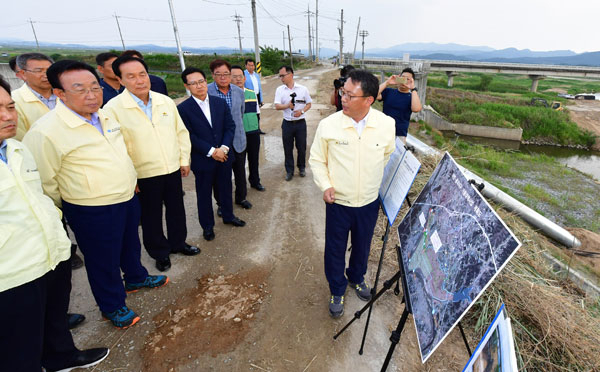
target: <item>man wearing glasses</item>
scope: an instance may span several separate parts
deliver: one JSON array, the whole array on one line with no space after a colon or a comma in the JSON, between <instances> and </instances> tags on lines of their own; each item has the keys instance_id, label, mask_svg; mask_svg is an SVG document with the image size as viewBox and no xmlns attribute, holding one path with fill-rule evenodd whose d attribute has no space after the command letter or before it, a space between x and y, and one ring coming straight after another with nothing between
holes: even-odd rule
<instances>
[{"instance_id":1,"label":"man wearing glasses","mask_svg":"<svg viewBox=\"0 0 600 372\"><path fill-rule=\"evenodd\" d=\"M56 104L57 97L53 94L51 85L48 81L46 74L47 70L53 62L52 58L40 53L27 53L18 56L16 60L17 76L22 79L25 83L22 87L13 91L12 97L15 102L19 118L15 139L20 141L36 120L54 108Z\"/></svg>"},{"instance_id":2,"label":"man wearing glasses","mask_svg":"<svg viewBox=\"0 0 600 372\"><path fill-rule=\"evenodd\" d=\"M232 167L235 180L235 203L245 209L249 209L253 206L247 199L247 189L245 167L247 142L243 122L243 116L245 108L245 100L244 91L237 86L231 83L231 66L228 61L220 60L215 60L210 63L210 68L214 82L208 85L208 95L219 97L225 100L230 110L235 126L235 134L233 140L233 150L230 156L234 158ZM217 184L214 189L217 202L219 201L219 195L220 189ZM232 223L236 226L239 224ZM217 213L219 214L220 208Z\"/></svg>"},{"instance_id":3,"label":"man wearing glasses","mask_svg":"<svg viewBox=\"0 0 600 372\"><path fill-rule=\"evenodd\" d=\"M119 328L126 328L136 323L141 318L125 305L126 290L132 292L144 288L160 287L169 281L166 276L150 276L140 261L140 244L138 230L140 207L134 192L136 185L136 171L128 155L121 131L121 124L110 114L99 108L102 103L102 90L99 84L99 78L94 68L84 63L71 60L62 60L52 65L47 71L48 79L60 101L54 110L43 116L25 136L23 142L31 151L36 162L44 191L63 212L85 257L86 270L92 292L103 316ZM125 287L120 271L124 273Z\"/></svg>"},{"instance_id":4,"label":"man wearing glasses","mask_svg":"<svg viewBox=\"0 0 600 372\"><path fill-rule=\"evenodd\" d=\"M322 120L318 125L311 151L309 162L317 185L323 192L323 199L326 205L325 242L325 272L331 295L329 302L329 314L336 319L344 313L344 294L349 284L361 300L367 301L371 299L370 289L363 278L366 273L372 237L379 210L378 192L383 176L383 171L395 147L394 120L381 112L371 108L378 94L378 79L366 70L352 70L340 91L343 109ZM347 269L345 258L349 231L351 235L352 249Z\"/></svg>"},{"instance_id":5,"label":"man wearing glasses","mask_svg":"<svg viewBox=\"0 0 600 372\"><path fill-rule=\"evenodd\" d=\"M235 125L229 108L225 100L215 96L209 96L207 92L207 82L204 72L194 67L188 67L182 72L181 77L186 88L191 92L192 96L180 104L178 108L180 114L189 131L192 144L192 156L191 167L195 177L197 200L198 218L203 230L203 238L208 241L215 239L212 199L213 185L217 184L220 189L215 197L221 207L223 223L242 227L246 223L233 215L231 174L232 170L232 158L229 154L234 139Z\"/></svg>"},{"instance_id":6,"label":"man wearing glasses","mask_svg":"<svg viewBox=\"0 0 600 372\"><path fill-rule=\"evenodd\" d=\"M297 151L297 163L300 177L305 177L306 147L307 130L305 118L305 114L311 107L312 100L307 88L299 84L296 84L294 80L294 72L291 66L282 66L279 70L279 77L284 84L276 89L274 102L276 110L283 110L282 137L285 159L286 181L291 181L294 174L294 160L293 153L294 141Z\"/></svg>"}]
</instances>

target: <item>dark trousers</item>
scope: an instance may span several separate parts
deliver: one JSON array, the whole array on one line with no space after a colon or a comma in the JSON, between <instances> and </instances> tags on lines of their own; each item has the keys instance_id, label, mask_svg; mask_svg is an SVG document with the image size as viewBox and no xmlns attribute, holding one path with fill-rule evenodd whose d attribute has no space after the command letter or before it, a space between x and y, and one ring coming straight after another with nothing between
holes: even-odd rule
<instances>
[{"instance_id":1,"label":"dark trousers","mask_svg":"<svg viewBox=\"0 0 600 372\"><path fill-rule=\"evenodd\" d=\"M250 133L246 133L247 145L247 156L249 169L249 173L248 180L251 186L255 186L260 184L259 169L259 162L260 140L260 135L259 131L255 131Z\"/></svg>"},{"instance_id":2,"label":"dark trousers","mask_svg":"<svg viewBox=\"0 0 600 372\"><path fill-rule=\"evenodd\" d=\"M140 208L137 195L128 201L116 204L101 206L81 206L62 201L63 211L74 234L81 251L84 255L87 274L91 289L97 304L102 312L112 312L124 306L126 294L121 273L122 269L125 282L136 283L143 282L148 275L147 270L140 264L141 248L138 231L138 226L140 219Z\"/></svg>"},{"instance_id":3,"label":"dark trousers","mask_svg":"<svg viewBox=\"0 0 600 372\"><path fill-rule=\"evenodd\" d=\"M295 121L291 121L283 120L282 125L282 136L285 160L285 169L288 174L293 174L294 170L294 160L293 153L294 141L297 152L297 165L300 170L305 170L307 133L306 121L303 119Z\"/></svg>"},{"instance_id":4,"label":"dark trousers","mask_svg":"<svg viewBox=\"0 0 600 372\"><path fill-rule=\"evenodd\" d=\"M335 296L344 295L348 282L357 283L362 283L366 272L371 242L378 214L379 200L360 207L349 207L336 204L326 204L326 226L325 249L325 272L329 285L331 294ZM347 248L348 232L351 232L351 240L352 248L348 268L345 270L345 256ZM346 272L347 280L344 274L344 269Z\"/></svg>"},{"instance_id":5,"label":"dark trousers","mask_svg":"<svg viewBox=\"0 0 600 372\"><path fill-rule=\"evenodd\" d=\"M214 185L218 185L219 191L215 196L222 211L222 217L224 221L231 221L234 217L233 211L231 173L232 175L231 159L224 163L217 163L214 169L208 170L194 170L197 200L198 217L201 227L205 230L213 228L215 224L212 201L212 193Z\"/></svg>"},{"instance_id":6,"label":"dark trousers","mask_svg":"<svg viewBox=\"0 0 600 372\"><path fill-rule=\"evenodd\" d=\"M233 157L232 169L234 177L235 183L235 202L240 203L247 198L247 190L245 166L246 156L246 150L239 153L232 149L229 153L229 157ZM219 178L217 177L216 181L213 185L214 196L216 201L219 206L221 206L220 201L220 195Z\"/></svg>"},{"instance_id":7,"label":"dark trousers","mask_svg":"<svg viewBox=\"0 0 600 372\"><path fill-rule=\"evenodd\" d=\"M170 174L146 178L138 179L138 184L140 191L138 195L141 207L141 220L144 246L148 253L154 260L166 259L172 251L177 252L184 248L187 235L186 218L183 199L181 171L178 170ZM163 230L163 202L166 208L165 215L168 237L165 237Z\"/></svg>"},{"instance_id":8,"label":"dark trousers","mask_svg":"<svg viewBox=\"0 0 600 372\"><path fill-rule=\"evenodd\" d=\"M67 312L71 287L71 264L69 259L58 264L56 268L37 279L0 293L0 319L2 319L0 343L0 370L4 371L25 372L40 372L42 366L48 369L60 369L68 364L76 349L73 339L68 327Z\"/></svg>"}]
</instances>

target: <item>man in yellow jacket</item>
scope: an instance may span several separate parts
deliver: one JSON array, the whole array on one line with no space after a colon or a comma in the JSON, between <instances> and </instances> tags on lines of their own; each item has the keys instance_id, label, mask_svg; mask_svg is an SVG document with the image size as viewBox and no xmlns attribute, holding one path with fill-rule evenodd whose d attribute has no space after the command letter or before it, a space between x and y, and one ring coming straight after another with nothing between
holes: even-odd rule
<instances>
[{"instance_id":1,"label":"man in yellow jacket","mask_svg":"<svg viewBox=\"0 0 600 372\"><path fill-rule=\"evenodd\" d=\"M103 316L119 328L126 328L136 323L140 318L125 305L125 292L136 291L144 287L154 288L167 284L168 278L164 276L150 276L140 261L141 249L138 232L140 213L139 203L134 193L136 182L136 172L126 150L119 122L98 108L102 103L102 91L96 71L87 64L70 60L62 60L52 65L47 72L53 90L60 100L55 109L39 119L23 140L32 152L38 166L44 192L62 209L84 256L88 278L92 292ZM121 269L124 274L125 288L121 276Z\"/></svg>"},{"instance_id":2,"label":"man in yellow jacket","mask_svg":"<svg viewBox=\"0 0 600 372\"><path fill-rule=\"evenodd\" d=\"M80 351L75 347L72 336L68 328L67 313L71 283L71 269L69 260L71 243L62 227L60 213L51 200L43 194L39 173L33 157L25 146L11 137L16 136L18 116L15 103L10 95L10 85L0 77L0 305L0 317L5 320L0 328L4 337L0 337L0 368L4 371L41 371L43 366L48 372L99 364L110 353L106 347Z\"/></svg>"},{"instance_id":3,"label":"man in yellow jacket","mask_svg":"<svg viewBox=\"0 0 600 372\"><path fill-rule=\"evenodd\" d=\"M355 289L357 295L361 300L368 301L371 297L370 289L364 280L369 256L371 241L379 210L378 191L382 180L384 168L395 148L395 124L393 119L370 107L377 97L379 84L376 77L364 70L353 70L340 91L343 109L321 121L316 132L310 155L309 163L317 186L323 191L323 199L326 203L325 252L325 273L329 284L331 295L329 306L330 315L335 318L340 317L343 313L344 294L348 285ZM351 234L352 249L347 270L345 256L349 231Z\"/></svg>"},{"instance_id":4,"label":"man in yellow jacket","mask_svg":"<svg viewBox=\"0 0 600 372\"><path fill-rule=\"evenodd\" d=\"M161 271L168 270L171 265L169 253L179 253L194 255L200 253L200 249L189 245L185 241L187 236L186 219L183 200L182 177L187 177L190 171L190 160L191 144L189 134L172 99L157 92L150 92L150 82L147 65L142 59L125 55L116 59L112 66L115 74L126 89L106 104L104 109L112 113L121 124L121 130L130 156L137 172L139 195L142 213L143 244L150 256L156 260L156 267ZM163 203L166 208L166 221L168 238L163 234Z\"/></svg>"},{"instance_id":5,"label":"man in yellow jacket","mask_svg":"<svg viewBox=\"0 0 600 372\"><path fill-rule=\"evenodd\" d=\"M12 92L12 98L14 99L19 117L16 139L20 141L35 121L55 107L57 98L52 92L52 88L45 73L53 62L52 58L40 53L26 53L18 56L16 60L16 65L18 69L17 75L26 83L24 85Z\"/></svg>"}]
</instances>

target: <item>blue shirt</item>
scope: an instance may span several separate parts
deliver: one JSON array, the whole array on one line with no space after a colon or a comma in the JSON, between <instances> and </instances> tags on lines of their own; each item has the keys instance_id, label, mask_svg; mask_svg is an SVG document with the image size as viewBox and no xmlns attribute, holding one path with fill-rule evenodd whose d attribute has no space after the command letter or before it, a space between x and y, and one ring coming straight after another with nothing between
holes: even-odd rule
<instances>
[{"instance_id":1,"label":"blue shirt","mask_svg":"<svg viewBox=\"0 0 600 372\"><path fill-rule=\"evenodd\" d=\"M43 103L51 110L55 108L56 104L57 96L53 94L47 99L43 96L30 87L28 85L28 87L37 98Z\"/></svg>"},{"instance_id":2,"label":"blue shirt","mask_svg":"<svg viewBox=\"0 0 600 372\"><path fill-rule=\"evenodd\" d=\"M150 91L149 94L149 99L147 104L144 104L144 102L136 96L133 93L129 92L133 98L134 100L146 115L150 120L151 122L152 120L152 97Z\"/></svg>"},{"instance_id":3,"label":"blue shirt","mask_svg":"<svg viewBox=\"0 0 600 372\"><path fill-rule=\"evenodd\" d=\"M103 136L103 132L98 113L96 112L92 113L91 116L91 120L88 119L80 115L74 111L69 108L69 107L65 105L65 107L66 107L78 117L87 123L95 127Z\"/></svg>"},{"instance_id":4,"label":"blue shirt","mask_svg":"<svg viewBox=\"0 0 600 372\"><path fill-rule=\"evenodd\" d=\"M215 84L216 91L216 95L226 101L228 106L230 109L231 111L232 105L232 98L231 93L232 91L231 86L227 93L228 94L223 94L216 85L217 84L213 82L212 84Z\"/></svg>"},{"instance_id":5,"label":"blue shirt","mask_svg":"<svg viewBox=\"0 0 600 372\"><path fill-rule=\"evenodd\" d=\"M0 143L0 160L4 161L7 165L7 153L6 155L7 147L7 142L5 141L3 141L1 145Z\"/></svg>"},{"instance_id":6,"label":"blue shirt","mask_svg":"<svg viewBox=\"0 0 600 372\"><path fill-rule=\"evenodd\" d=\"M119 94L124 91L124 86L120 86L119 90L116 90L102 79L100 79L99 83L100 85L103 89L103 103L102 107L111 99L115 97Z\"/></svg>"},{"instance_id":7,"label":"blue shirt","mask_svg":"<svg viewBox=\"0 0 600 372\"><path fill-rule=\"evenodd\" d=\"M410 92L406 93L402 93L397 89L391 88L387 88L382 91L383 109L383 113L395 119L396 127L396 136L407 136L410 119L412 113L411 102L412 96Z\"/></svg>"}]
</instances>

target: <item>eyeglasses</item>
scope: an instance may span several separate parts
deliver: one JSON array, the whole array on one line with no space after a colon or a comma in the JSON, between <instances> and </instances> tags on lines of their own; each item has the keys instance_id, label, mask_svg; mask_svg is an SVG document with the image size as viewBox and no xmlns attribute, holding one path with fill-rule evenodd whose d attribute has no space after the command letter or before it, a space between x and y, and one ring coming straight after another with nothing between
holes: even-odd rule
<instances>
[{"instance_id":1,"label":"eyeglasses","mask_svg":"<svg viewBox=\"0 0 600 372\"><path fill-rule=\"evenodd\" d=\"M344 97L350 100L351 100L354 98L363 97L361 98L370 97L368 96L364 96L352 95L347 92L342 88L339 91L341 97L344 98Z\"/></svg>"},{"instance_id":2,"label":"eyeglasses","mask_svg":"<svg viewBox=\"0 0 600 372\"><path fill-rule=\"evenodd\" d=\"M93 86L93 87L86 89L87 88L69 89L62 89L65 91L69 91L76 95L77 95L81 96L86 95L90 92L94 94L98 94L102 92L103 91L103 87L99 86Z\"/></svg>"},{"instance_id":3,"label":"eyeglasses","mask_svg":"<svg viewBox=\"0 0 600 372\"><path fill-rule=\"evenodd\" d=\"M192 86L198 86L206 83L208 82L204 79L201 79L187 83L187 85Z\"/></svg>"},{"instance_id":4,"label":"eyeglasses","mask_svg":"<svg viewBox=\"0 0 600 372\"><path fill-rule=\"evenodd\" d=\"M243 79L244 75L242 74L240 75L231 75L232 79Z\"/></svg>"},{"instance_id":5,"label":"eyeglasses","mask_svg":"<svg viewBox=\"0 0 600 372\"><path fill-rule=\"evenodd\" d=\"M291 73L287 73L282 75L280 73L279 78L283 78Z\"/></svg>"},{"instance_id":6,"label":"eyeglasses","mask_svg":"<svg viewBox=\"0 0 600 372\"><path fill-rule=\"evenodd\" d=\"M218 78L221 78L228 77L232 74L230 73L214 73L213 75Z\"/></svg>"},{"instance_id":7,"label":"eyeglasses","mask_svg":"<svg viewBox=\"0 0 600 372\"><path fill-rule=\"evenodd\" d=\"M30 73L39 75L44 74L46 74L47 70L48 69L42 69L38 68L38 69L31 70L27 69L21 69L24 71L30 72Z\"/></svg>"}]
</instances>

